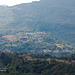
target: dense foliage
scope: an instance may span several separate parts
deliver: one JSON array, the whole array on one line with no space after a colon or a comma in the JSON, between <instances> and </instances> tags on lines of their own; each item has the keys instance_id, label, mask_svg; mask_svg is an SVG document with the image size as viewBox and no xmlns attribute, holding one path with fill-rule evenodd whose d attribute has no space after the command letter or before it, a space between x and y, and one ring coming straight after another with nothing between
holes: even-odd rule
<instances>
[{"instance_id":1,"label":"dense foliage","mask_svg":"<svg viewBox=\"0 0 75 75\"><path fill-rule=\"evenodd\" d=\"M57 62L56 60L56 56L55 59L46 60L48 59L47 58L50 59L48 58L52 56L50 55L51 56L47 55L46 55L46 59L44 58L41 58L40 56L42 55L38 55L39 57L38 59L35 59L36 58L35 55L33 60L33 58L30 58L32 57L25 52L21 52L17 53L16 52L12 53L5 53L1 52L0 55L0 75L14 75L12 74L17 75L74 75L75 73L75 63L67 64L69 63L61 62ZM45 55L43 56L45 57Z\"/></svg>"},{"instance_id":2,"label":"dense foliage","mask_svg":"<svg viewBox=\"0 0 75 75\"><path fill-rule=\"evenodd\" d=\"M15 33L14 35L1 34L0 41L0 50L6 52L21 51L27 51L28 53L41 54L46 54L44 53L48 54L60 56L62 56L70 54L74 52L74 48L70 45L72 44L65 42L67 41L63 42L65 41L59 41L58 38L57 40L55 36L48 32L47 33L45 32L37 32L33 33L29 32L17 32L19 33Z\"/></svg>"}]
</instances>

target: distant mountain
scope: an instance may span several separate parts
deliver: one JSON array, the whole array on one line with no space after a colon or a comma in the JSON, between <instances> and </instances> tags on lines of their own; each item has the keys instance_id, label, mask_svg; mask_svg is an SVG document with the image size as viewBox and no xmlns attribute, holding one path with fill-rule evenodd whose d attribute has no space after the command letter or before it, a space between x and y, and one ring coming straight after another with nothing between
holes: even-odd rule
<instances>
[{"instance_id":1,"label":"distant mountain","mask_svg":"<svg viewBox=\"0 0 75 75\"><path fill-rule=\"evenodd\" d=\"M9 7L7 6L9 5L5 4L0 5L2 6Z\"/></svg>"},{"instance_id":2,"label":"distant mountain","mask_svg":"<svg viewBox=\"0 0 75 75\"><path fill-rule=\"evenodd\" d=\"M68 41L72 43L75 43L75 0L42 0L38 2L26 3L22 4L11 7L6 7L0 6L0 31L4 29L6 30L9 29L13 30L14 28L17 31L35 31L33 32L38 31L44 31L54 33L56 36L57 37L61 39L59 40L63 39Z\"/></svg>"}]
</instances>

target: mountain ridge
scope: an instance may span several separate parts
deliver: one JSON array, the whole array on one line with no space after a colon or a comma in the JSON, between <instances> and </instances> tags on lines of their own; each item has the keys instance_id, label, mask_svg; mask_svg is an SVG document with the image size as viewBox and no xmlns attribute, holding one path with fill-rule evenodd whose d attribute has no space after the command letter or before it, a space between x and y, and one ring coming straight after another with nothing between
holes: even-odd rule
<instances>
[{"instance_id":1,"label":"mountain ridge","mask_svg":"<svg viewBox=\"0 0 75 75\"><path fill-rule=\"evenodd\" d=\"M62 1L58 0L40 0L39 2L25 3L11 7L0 7L0 10L4 10L2 11L0 11L0 15L2 15L5 17L0 17L0 29L6 29L14 31L14 30L18 31L22 30L20 31L34 31L32 32L39 31L44 31L54 33L56 36L68 41L72 43L75 41L75 39L73 38L75 38L74 34L75 30L74 31L75 27L75 11L74 7L75 5L75 1L73 0L69 1L71 0L60 0Z\"/></svg>"}]
</instances>

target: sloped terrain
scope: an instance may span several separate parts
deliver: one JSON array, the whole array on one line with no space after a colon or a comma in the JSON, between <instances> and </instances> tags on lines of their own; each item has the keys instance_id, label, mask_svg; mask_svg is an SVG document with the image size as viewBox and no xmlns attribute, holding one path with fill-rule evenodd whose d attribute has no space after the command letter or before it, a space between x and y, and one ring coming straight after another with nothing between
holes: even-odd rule
<instances>
[{"instance_id":1,"label":"sloped terrain","mask_svg":"<svg viewBox=\"0 0 75 75\"><path fill-rule=\"evenodd\" d=\"M4 7L0 6L0 30L6 29L6 30L8 29L14 31L14 30L17 31L34 31L32 32L40 31L44 31L53 33L58 39L63 40L61 39L68 41L74 45L75 41L74 37L75 39L75 8L74 10L75 4L75 0L65 0L67 1L63 0L62 1L58 0L42 0L38 2L28 3L26 5L26 3L18 5L11 7Z\"/></svg>"}]
</instances>

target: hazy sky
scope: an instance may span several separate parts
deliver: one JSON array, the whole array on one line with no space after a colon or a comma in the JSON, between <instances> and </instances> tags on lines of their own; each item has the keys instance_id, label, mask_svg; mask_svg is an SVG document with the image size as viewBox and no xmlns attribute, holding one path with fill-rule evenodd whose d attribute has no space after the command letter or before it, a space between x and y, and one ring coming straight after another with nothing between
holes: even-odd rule
<instances>
[{"instance_id":1,"label":"hazy sky","mask_svg":"<svg viewBox=\"0 0 75 75\"><path fill-rule=\"evenodd\" d=\"M38 0L0 0L0 5L6 5L11 6L23 3L26 3L34 1L40 1Z\"/></svg>"}]
</instances>

